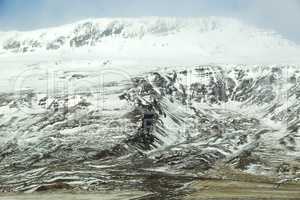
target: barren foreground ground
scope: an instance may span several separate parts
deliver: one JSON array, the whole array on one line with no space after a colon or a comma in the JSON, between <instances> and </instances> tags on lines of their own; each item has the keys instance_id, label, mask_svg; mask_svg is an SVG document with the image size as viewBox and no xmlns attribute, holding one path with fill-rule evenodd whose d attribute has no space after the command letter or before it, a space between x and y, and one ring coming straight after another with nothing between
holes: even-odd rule
<instances>
[{"instance_id":1,"label":"barren foreground ground","mask_svg":"<svg viewBox=\"0 0 300 200\"><path fill-rule=\"evenodd\" d=\"M294 184L287 184L281 185L278 189L275 184L269 183L261 183L237 181L221 180L202 180L200 181L196 181L187 189L190 191L180 197L176 197L179 199L190 200L200 200L204 199L215 200L260 200L264 199L281 200L300 200L300 184L292 183ZM151 194L140 191L121 191L107 192L108 191L101 193L85 194L71 193L64 193L60 192L28 194L12 195L0 196L0 200L37 200L41 199L46 200L94 200L98 199L105 200L148 200L157 198L156 194Z\"/></svg>"},{"instance_id":2,"label":"barren foreground ground","mask_svg":"<svg viewBox=\"0 0 300 200\"><path fill-rule=\"evenodd\" d=\"M238 199L244 200L248 200L274 199L278 200L291 199L300 199L300 184L290 184L282 186L276 190L273 184L263 183L255 183L235 181L201 181L194 184L193 187L196 191L190 195L188 195L185 199L189 200L210 199L227 200Z\"/></svg>"}]
</instances>

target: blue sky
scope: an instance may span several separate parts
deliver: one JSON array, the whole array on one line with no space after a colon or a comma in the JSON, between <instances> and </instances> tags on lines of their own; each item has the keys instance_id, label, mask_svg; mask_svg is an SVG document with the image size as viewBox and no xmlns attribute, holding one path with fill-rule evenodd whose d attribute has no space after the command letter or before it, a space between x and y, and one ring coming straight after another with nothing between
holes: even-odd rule
<instances>
[{"instance_id":1,"label":"blue sky","mask_svg":"<svg viewBox=\"0 0 300 200\"><path fill-rule=\"evenodd\" d=\"M253 24L261 28L272 29L280 33L285 37L300 44L300 0L0 0L0 30L28 30L45 27L59 25L76 21L81 19L99 17L128 17L153 16L221 16L238 18L248 23Z\"/></svg>"}]
</instances>

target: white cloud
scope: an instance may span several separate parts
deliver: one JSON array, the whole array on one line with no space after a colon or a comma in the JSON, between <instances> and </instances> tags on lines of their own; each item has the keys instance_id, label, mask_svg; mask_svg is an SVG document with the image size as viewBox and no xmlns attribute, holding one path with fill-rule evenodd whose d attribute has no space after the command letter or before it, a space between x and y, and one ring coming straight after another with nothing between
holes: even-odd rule
<instances>
[{"instance_id":1,"label":"white cloud","mask_svg":"<svg viewBox=\"0 0 300 200\"><path fill-rule=\"evenodd\" d=\"M299 43L300 43L300 0L252 0L254 1L249 1L243 5L241 10L239 12L239 16L244 19L260 27L269 29L273 29L286 37Z\"/></svg>"}]
</instances>

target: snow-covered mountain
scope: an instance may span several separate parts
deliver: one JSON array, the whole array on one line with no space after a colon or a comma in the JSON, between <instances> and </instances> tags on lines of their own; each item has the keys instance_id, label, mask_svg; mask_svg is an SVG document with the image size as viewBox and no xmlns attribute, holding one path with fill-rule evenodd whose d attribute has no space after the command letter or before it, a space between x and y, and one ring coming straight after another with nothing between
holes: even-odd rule
<instances>
[{"instance_id":1,"label":"snow-covered mountain","mask_svg":"<svg viewBox=\"0 0 300 200\"><path fill-rule=\"evenodd\" d=\"M300 67L297 63L299 51L298 46L274 33L256 29L235 19L213 18L157 18L88 20L60 27L28 32L0 32L0 63L2 70L0 84L0 191L42 191L54 189L72 189L89 190L124 188L136 188L155 193L159 199L174 197L174 190L187 187L185 183L200 177L238 179L240 174L250 174L256 177L262 176L272 183L283 179L294 180L300 177L300 117ZM226 62L222 64L202 64L207 62ZM157 177L159 183L151 183ZM225 176L221 168L227 170Z\"/></svg>"},{"instance_id":2,"label":"snow-covered mountain","mask_svg":"<svg viewBox=\"0 0 300 200\"><path fill-rule=\"evenodd\" d=\"M291 42L283 38L277 33L270 31L262 30L246 24L234 19L213 17L203 18L116 18L87 20L76 23L55 28L25 32L4 32L0 33L0 54L13 53L23 54L31 52L42 53L49 51L55 51L67 53L76 49L85 49L85 51L94 52L100 57L139 59L163 59L161 60L175 59L175 62L182 61L191 60L195 62L218 62L227 61L243 63L250 62L289 63L299 61L299 47Z\"/></svg>"}]
</instances>

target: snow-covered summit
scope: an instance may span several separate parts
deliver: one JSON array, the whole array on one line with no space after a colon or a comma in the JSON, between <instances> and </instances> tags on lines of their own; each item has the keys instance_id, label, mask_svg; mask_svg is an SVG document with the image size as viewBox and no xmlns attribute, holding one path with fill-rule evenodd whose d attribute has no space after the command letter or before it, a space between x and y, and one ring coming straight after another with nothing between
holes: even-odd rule
<instances>
[{"instance_id":1,"label":"snow-covered summit","mask_svg":"<svg viewBox=\"0 0 300 200\"><path fill-rule=\"evenodd\" d=\"M295 62L299 56L299 47L292 42L283 38L278 34L272 31L262 30L246 24L234 19L213 17L197 18L146 17L144 18L112 18L90 19L71 24L58 27L24 32L0 32L0 54L5 55L13 53L41 53L57 51L57 52L82 51L96 52L98 56L117 57L157 59L170 59L174 58L183 60L186 59L197 61L202 60L211 62L218 61L233 61L242 62L251 60L254 62Z\"/></svg>"}]
</instances>

